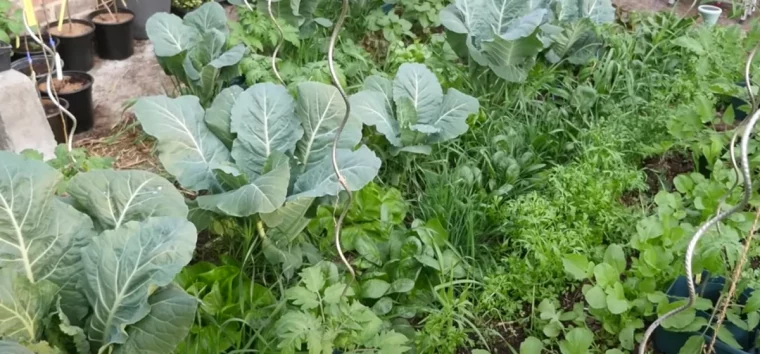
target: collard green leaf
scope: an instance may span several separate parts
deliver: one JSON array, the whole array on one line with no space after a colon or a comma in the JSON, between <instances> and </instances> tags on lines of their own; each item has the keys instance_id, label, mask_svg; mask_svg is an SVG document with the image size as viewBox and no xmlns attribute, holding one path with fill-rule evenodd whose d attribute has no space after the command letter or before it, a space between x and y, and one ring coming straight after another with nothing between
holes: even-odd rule
<instances>
[{"instance_id":1,"label":"collard green leaf","mask_svg":"<svg viewBox=\"0 0 760 354\"><path fill-rule=\"evenodd\" d=\"M195 10L188 13L184 18L184 25L191 26L201 33L203 33L213 29L226 33L227 29L227 17L224 8L217 2L211 1L213 2L207 2L199 7Z\"/></svg>"},{"instance_id":2,"label":"collard green leaf","mask_svg":"<svg viewBox=\"0 0 760 354\"><path fill-rule=\"evenodd\" d=\"M313 82L307 82L298 85L297 90L298 94L296 114L300 121L304 131L303 137L297 144L295 155L307 170L321 163L325 157L329 156L333 141L338 128L345 115L346 109L345 103L336 88L330 85ZM353 149L362 139L361 122L354 119L349 119L342 133L337 148Z\"/></svg>"},{"instance_id":3,"label":"collard green leaf","mask_svg":"<svg viewBox=\"0 0 760 354\"><path fill-rule=\"evenodd\" d=\"M220 69L237 65L242 59L246 53L246 47L241 44L230 49L214 59L207 64L217 69Z\"/></svg>"},{"instance_id":4,"label":"collard green leaf","mask_svg":"<svg viewBox=\"0 0 760 354\"><path fill-rule=\"evenodd\" d=\"M0 336L6 339L29 342L37 341L42 332L43 322L51 308L58 290L57 286L51 282L44 280L32 283L22 275L10 269L1 269L0 274Z\"/></svg>"},{"instance_id":5,"label":"collard green leaf","mask_svg":"<svg viewBox=\"0 0 760 354\"><path fill-rule=\"evenodd\" d=\"M344 149L337 150L337 164L348 187L351 191L359 190L374 179L378 172L381 165L380 159L367 147L363 145L356 151ZM335 196L342 190L333 169L331 156L327 155L323 159L320 164L300 175L295 182L292 199L307 197Z\"/></svg>"},{"instance_id":6,"label":"collard green leaf","mask_svg":"<svg viewBox=\"0 0 760 354\"><path fill-rule=\"evenodd\" d=\"M483 42L483 52L488 66L500 77L511 82L522 82L526 80L529 71L535 63L535 56L544 48L535 31L532 35L513 40L507 40L501 37L496 37L491 41Z\"/></svg>"},{"instance_id":7,"label":"collard green leaf","mask_svg":"<svg viewBox=\"0 0 760 354\"><path fill-rule=\"evenodd\" d=\"M394 101L398 103L399 100L409 99L416 111L419 122L434 122L438 117L440 105L443 99L443 92L436 76L424 64L417 64L405 63L400 66L393 83L393 93Z\"/></svg>"},{"instance_id":8,"label":"collard green leaf","mask_svg":"<svg viewBox=\"0 0 760 354\"><path fill-rule=\"evenodd\" d=\"M188 210L183 197L171 183L158 175L145 171L129 171L97 170L76 175L69 183L67 187L68 194L96 220L98 228L102 230L118 228L126 222L145 219L154 216L172 216L186 219Z\"/></svg>"},{"instance_id":9,"label":"collard green leaf","mask_svg":"<svg viewBox=\"0 0 760 354\"><path fill-rule=\"evenodd\" d=\"M214 99L213 103L206 111L204 119L210 131L222 141L228 149L231 149L236 135L231 132L231 117L233 107L239 96L243 93L243 89L238 86L230 86L219 93Z\"/></svg>"},{"instance_id":10,"label":"collard green leaf","mask_svg":"<svg viewBox=\"0 0 760 354\"><path fill-rule=\"evenodd\" d=\"M587 18L597 24L610 23L615 21L615 10L612 4L611 0L559 0L559 10L556 15L559 21L564 22L569 22L576 21L583 18Z\"/></svg>"},{"instance_id":11,"label":"collard green leaf","mask_svg":"<svg viewBox=\"0 0 760 354\"><path fill-rule=\"evenodd\" d=\"M399 138L399 123L395 120L383 93L368 90L356 93L350 97L350 101L352 109L350 114L354 115L356 120L362 121L365 125L374 126L379 133L383 134L392 145L399 147L401 146L401 142Z\"/></svg>"},{"instance_id":12,"label":"collard green leaf","mask_svg":"<svg viewBox=\"0 0 760 354\"><path fill-rule=\"evenodd\" d=\"M57 305L58 317L60 321L59 326L60 331L70 337L77 350L77 354L90 354L90 344L85 332L81 327L73 325L62 309L60 303L60 297Z\"/></svg>"},{"instance_id":13,"label":"collard green leaf","mask_svg":"<svg viewBox=\"0 0 760 354\"><path fill-rule=\"evenodd\" d=\"M237 139L233 142L232 155L238 165L242 167L249 177L259 176L263 173L264 165L269 157L275 152L290 154L294 151L296 143L302 137L304 132L294 112L295 108L295 103L292 97L285 87L269 83L263 83L252 86L243 92L232 109L231 122L231 131L237 135Z\"/></svg>"},{"instance_id":14,"label":"collard green leaf","mask_svg":"<svg viewBox=\"0 0 760 354\"><path fill-rule=\"evenodd\" d=\"M387 111L392 112L393 110L393 82L383 77L376 75L371 75L365 79L362 89L364 91L370 91L378 93L382 95Z\"/></svg>"},{"instance_id":15,"label":"collard green leaf","mask_svg":"<svg viewBox=\"0 0 760 354\"><path fill-rule=\"evenodd\" d=\"M203 121L204 112L197 97L189 96L183 96L173 99L163 96L153 96L139 99L135 107L135 114L146 133L158 139L159 157L165 169L176 178L183 187L196 191L205 190L221 190L220 184L216 179L213 170L216 165L230 162L230 154L222 142L210 132Z\"/></svg>"},{"instance_id":16,"label":"collard green leaf","mask_svg":"<svg viewBox=\"0 0 760 354\"><path fill-rule=\"evenodd\" d=\"M288 243L292 242L308 225L310 219L305 216L315 200L312 198L299 198L289 201L287 201L284 206L271 213L261 214L260 217L269 228L268 232L270 237L284 240Z\"/></svg>"},{"instance_id":17,"label":"collard green leaf","mask_svg":"<svg viewBox=\"0 0 760 354\"><path fill-rule=\"evenodd\" d=\"M40 161L30 161L10 152L0 152L0 158L3 162L5 173L0 174L0 243L0 268L13 271L25 276L28 281L32 283L48 280L59 286L61 295L66 295L62 305L66 314L75 321L79 321L87 312L76 289L76 285L81 274L81 265L79 251L92 235L92 223L89 217L77 211L72 207L53 197L61 176L55 169Z\"/></svg>"},{"instance_id":18,"label":"collard green leaf","mask_svg":"<svg viewBox=\"0 0 760 354\"><path fill-rule=\"evenodd\" d=\"M173 14L163 13L157 13L149 18L146 24L146 32L153 45L156 56L161 57L172 57L185 51L193 47L200 36L199 32L196 28L183 24L183 20Z\"/></svg>"},{"instance_id":19,"label":"collard green leaf","mask_svg":"<svg viewBox=\"0 0 760 354\"><path fill-rule=\"evenodd\" d=\"M256 178L251 182L235 190L219 194L215 194L199 196L196 200L201 208L223 214L239 217L244 217L259 213L272 213L284 204L290 178L290 166L284 163L274 170L267 173Z\"/></svg>"},{"instance_id":20,"label":"collard green leaf","mask_svg":"<svg viewBox=\"0 0 760 354\"><path fill-rule=\"evenodd\" d=\"M155 354L163 354L172 352L188 333L193 323L197 305L197 299L175 285L169 285L153 293L148 300L150 311L147 316L127 329L128 338L126 342L115 349L113 354L130 354L134 353Z\"/></svg>"},{"instance_id":21,"label":"collard green leaf","mask_svg":"<svg viewBox=\"0 0 760 354\"><path fill-rule=\"evenodd\" d=\"M205 230L213 223L215 214L211 211L200 208L195 200L186 200L186 204L188 208L188 214L187 219L194 224L196 228L199 232Z\"/></svg>"},{"instance_id":22,"label":"collard green leaf","mask_svg":"<svg viewBox=\"0 0 760 354\"><path fill-rule=\"evenodd\" d=\"M469 116L478 112L480 106L477 99L452 88L448 90L444 98L437 117L432 121L425 121L420 118L418 127L422 124L430 125L438 130L430 132L428 134L434 134L433 140L437 142L453 139L465 133L469 129L466 121Z\"/></svg>"},{"instance_id":23,"label":"collard green leaf","mask_svg":"<svg viewBox=\"0 0 760 354\"><path fill-rule=\"evenodd\" d=\"M34 352L18 343L8 340L0 340L0 352L7 354L38 354Z\"/></svg>"},{"instance_id":24,"label":"collard green leaf","mask_svg":"<svg viewBox=\"0 0 760 354\"><path fill-rule=\"evenodd\" d=\"M168 217L155 217L142 222L130 222L115 230L105 232L92 240L90 244L81 251L86 277L83 287L94 313L86 329L89 339L101 347L113 344L124 344L129 336L124 328L143 319L150 313L151 309L148 299L149 292L156 287L162 287L171 283L175 275L191 260L196 241L196 229L192 224L183 219Z\"/></svg>"}]
</instances>

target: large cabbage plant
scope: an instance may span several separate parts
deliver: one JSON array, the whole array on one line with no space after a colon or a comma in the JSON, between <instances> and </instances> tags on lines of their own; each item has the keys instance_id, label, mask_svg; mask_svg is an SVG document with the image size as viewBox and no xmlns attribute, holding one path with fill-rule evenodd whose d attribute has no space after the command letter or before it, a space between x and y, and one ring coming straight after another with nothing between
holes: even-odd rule
<instances>
[{"instance_id":1,"label":"large cabbage plant","mask_svg":"<svg viewBox=\"0 0 760 354\"><path fill-rule=\"evenodd\" d=\"M469 116L478 112L479 104L477 99L452 88L444 94L437 77L424 64L401 64L394 81L374 75L367 78L361 91L351 96L352 114L356 120L375 127L378 132L384 135L394 148L391 153L408 152L427 154L431 153L431 144L437 143L453 139L465 133L469 129L466 121Z\"/></svg>"},{"instance_id":2,"label":"large cabbage plant","mask_svg":"<svg viewBox=\"0 0 760 354\"><path fill-rule=\"evenodd\" d=\"M168 13L157 13L147 21L146 31L154 47L154 51L160 64L166 73L174 78L177 82L180 92L198 96L205 106L233 79L241 75L238 64L246 53L246 47L241 44L227 49L228 30L225 9L218 3L212 1L187 14L183 19Z\"/></svg>"},{"instance_id":3,"label":"large cabbage plant","mask_svg":"<svg viewBox=\"0 0 760 354\"><path fill-rule=\"evenodd\" d=\"M266 256L273 262L285 264L289 274L300 266L301 250L292 248L292 242L307 225L306 213L316 197L337 196L342 189L333 170L331 149L338 127L346 112L346 105L335 87L321 83L307 82L296 85L297 99L293 97L284 86L268 83L255 84L246 90L233 86L222 91L207 111L202 108L197 97L185 96L172 99L164 96L142 98L135 105L136 116L146 133L158 139L159 157L164 167L185 188L201 194L192 202L192 216L199 228L208 225L208 216L219 215L255 221L269 228L262 240ZM367 146L360 144L362 137L362 123L351 117L340 137L336 157L339 168L350 190L359 190L377 176L381 161Z\"/></svg>"},{"instance_id":4,"label":"large cabbage plant","mask_svg":"<svg viewBox=\"0 0 760 354\"><path fill-rule=\"evenodd\" d=\"M440 14L441 22L449 32L449 37L453 47L461 53L465 53L478 64L489 67L493 72L503 79L514 82L523 82L542 51L546 50L546 59L555 63L564 58L573 63L582 63L591 58L600 45L592 30L594 24L614 22L615 12L610 0L454 0L453 4L448 5Z\"/></svg>"},{"instance_id":5,"label":"large cabbage plant","mask_svg":"<svg viewBox=\"0 0 760 354\"><path fill-rule=\"evenodd\" d=\"M64 176L43 162L28 160L9 152L0 152L4 173L0 174L0 309L0 352L9 354L36 353L170 353L188 332L196 311L196 299L171 283L176 275L191 259L196 243L196 229L186 218L188 210L182 197L169 181L149 172L100 170L77 175L66 185L67 199L54 195Z\"/></svg>"}]
</instances>

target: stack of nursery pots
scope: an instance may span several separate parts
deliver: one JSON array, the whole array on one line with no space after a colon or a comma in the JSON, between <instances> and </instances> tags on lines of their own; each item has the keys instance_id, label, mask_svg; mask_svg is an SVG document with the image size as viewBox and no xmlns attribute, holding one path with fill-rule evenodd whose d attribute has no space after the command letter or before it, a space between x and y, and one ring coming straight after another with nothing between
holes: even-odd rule
<instances>
[{"instance_id":1,"label":"stack of nursery pots","mask_svg":"<svg viewBox=\"0 0 760 354\"><path fill-rule=\"evenodd\" d=\"M73 19L68 19L60 27L55 24L53 24L47 28L47 32L59 41L58 52L65 65L66 70L81 71L88 71L94 66L94 54L93 41L95 34L95 27L89 20Z\"/></svg>"},{"instance_id":2,"label":"stack of nursery pots","mask_svg":"<svg viewBox=\"0 0 760 354\"><path fill-rule=\"evenodd\" d=\"M172 0L126 0L127 7L133 11L134 17L132 24L133 37L136 39L148 39L146 28L146 24L148 19L155 14L161 12L170 12L171 8Z\"/></svg>"},{"instance_id":3,"label":"stack of nursery pots","mask_svg":"<svg viewBox=\"0 0 760 354\"><path fill-rule=\"evenodd\" d=\"M77 120L76 134L90 130L94 124L94 109L92 95L92 87L94 80L92 76L85 72L77 71L63 71L63 80L51 79L52 87L57 97L62 98L68 102L69 110ZM48 88L47 75L39 78L37 84L38 90L44 98L50 95Z\"/></svg>"},{"instance_id":4,"label":"stack of nursery pots","mask_svg":"<svg viewBox=\"0 0 760 354\"><path fill-rule=\"evenodd\" d=\"M118 8L114 9L104 8L91 13L89 17L95 27L95 46L99 57L103 59L112 60L123 60L132 56L134 52L132 26L135 19L134 13L130 10L123 8Z\"/></svg>"},{"instance_id":5,"label":"stack of nursery pots","mask_svg":"<svg viewBox=\"0 0 760 354\"><path fill-rule=\"evenodd\" d=\"M64 115L59 108L53 101L48 98L41 98L41 103L47 119L57 143L62 144L66 143L67 136L70 128L72 127L72 123L71 119ZM68 101L59 97L58 100L61 105L64 109L69 109Z\"/></svg>"}]
</instances>

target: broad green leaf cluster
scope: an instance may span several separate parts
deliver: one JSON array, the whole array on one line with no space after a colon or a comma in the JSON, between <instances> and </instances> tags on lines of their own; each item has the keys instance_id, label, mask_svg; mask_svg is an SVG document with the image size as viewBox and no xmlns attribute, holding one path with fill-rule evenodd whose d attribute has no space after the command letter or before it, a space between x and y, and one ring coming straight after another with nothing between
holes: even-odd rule
<instances>
[{"instance_id":1,"label":"broad green leaf cluster","mask_svg":"<svg viewBox=\"0 0 760 354\"><path fill-rule=\"evenodd\" d=\"M146 25L147 34L153 44L155 53L164 71L175 79L180 92L198 96L205 107L233 78L241 75L237 64L241 61L246 53L246 46L238 45L228 49L227 41L229 34L225 9L218 3L213 1L204 4L188 14L182 19L173 14L161 13L151 16Z\"/></svg>"},{"instance_id":2,"label":"broad green leaf cluster","mask_svg":"<svg viewBox=\"0 0 760 354\"><path fill-rule=\"evenodd\" d=\"M10 152L1 152L0 157L6 172L0 178L0 233L2 260L0 264L0 309L0 336L9 353L36 352L49 345L49 352L86 354L92 352L133 353L164 353L172 351L189 330L196 309L196 299L173 284L173 278L192 258L196 240L196 228L186 220L187 208L181 195L167 180L148 172L99 170L77 174L66 186L67 199L55 195L63 175L41 161L27 160Z\"/></svg>"},{"instance_id":3,"label":"broad green leaf cluster","mask_svg":"<svg viewBox=\"0 0 760 354\"><path fill-rule=\"evenodd\" d=\"M614 22L615 14L611 0L457 0L441 11L441 22L450 33L449 40L460 55L465 55L480 65L489 67L499 77L512 82L522 82L526 80L540 53L546 50L546 56L549 61L555 63L565 58L572 63L581 64L596 56L596 51L601 45L593 30L593 25Z\"/></svg>"}]
</instances>

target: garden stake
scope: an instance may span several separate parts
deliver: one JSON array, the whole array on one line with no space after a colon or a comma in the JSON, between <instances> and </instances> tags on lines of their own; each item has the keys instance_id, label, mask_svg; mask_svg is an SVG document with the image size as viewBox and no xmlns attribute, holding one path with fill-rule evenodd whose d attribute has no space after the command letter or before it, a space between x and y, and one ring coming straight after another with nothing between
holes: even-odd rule
<instances>
[{"instance_id":1,"label":"garden stake","mask_svg":"<svg viewBox=\"0 0 760 354\"><path fill-rule=\"evenodd\" d=\"M664 321L693 306L696 300L696 294L692 264L695 249L700 239L710 228L746 206L751 196L752 188L752 184L749 166L748 149L751 133L754 127L760 119L760 111L755 111L747 124L743 127L741 145L741 163L740 168L744 184L744 194L740 203L730 209L715 216L701 225L688 244L685 257L685 271L689 294L687 303L665 314L657 319L649 326L644 334L638 353L645 354L648 340L651 336L656 328Z\"/></svg>"},{"instance_id":2,"label":"garden stake","mask_svg":"<svg viewBox=\"0 0 760 354\"><path fill-rule=\"evenodd\" d=\"M46 81L47 88L50 93L49 98L59 109L59 111L69 117L72 121L72 127L67 138L67 148L69 155L73 162L77 162L71 154L73 147L73 136L75 132L77 124L77 120L75 116L62 106L58 100L52 83L52 77L53 73L52 70L48 76L47 74L47 83ZM31 38L40 45L44 52L47 52L55 58L53 68L55 70L56 74L60 76L62 72L61 61L57 53L45 44L43 40L35 35L34 31L30 28L29 21L26 16L22 16L25 29Z\"/></svg>"},{"instance_id":3,"label":"garden stake","mask_svg":"<svg viewBox=\"0 0 760 354\"><path fill-rule=\"evenodd\" d=\"M267 0L268 15L276 27L278 31L278 42L272 54L271 61L272 70L277 78L281 84L285 85L284 81L280 75L279 71L278 71L276 62L279 51L283 43L284 39L284 33L276 18L273 13L272 6L273 0Z\"/></svg>"},{"instance_id":4,"label":"garden stake","mask_svg":"<svg viewBox=\"0 0 760 354\"><path fill-rule=\"evenodd\" d=\"M339 168L337 161L337 148L340 137L345 127L350 116L350 104L346 94L341 85L339 78L335 69L334 56L335 47L338 35L345 21L349 8L349 0L342 0L342 9L331 35L328 48L328 64L334 86L336 87L345 103L346 107L346 112L338 128L333 141L331 154L333 168L338 182L347 194L347 199L345 205L338 218L335 225L335 238L336 248L342 261L352 276L352 284L356 279L356 272L346 258L343 252L340 241L342 224L348 212L353 201L352 195L346 181ZM351 284L348 284L343 290L341 297L345 296L347 290Z\"/></svg>"}]
</instances>

